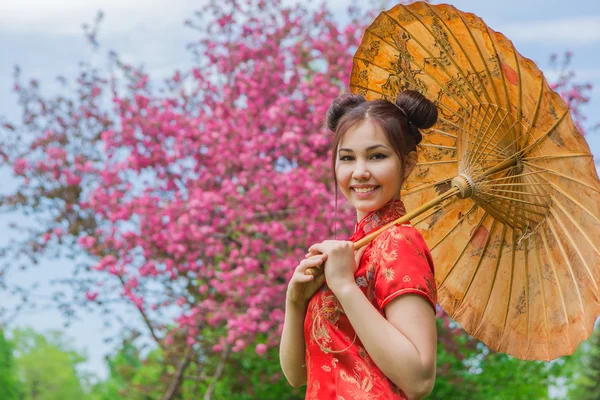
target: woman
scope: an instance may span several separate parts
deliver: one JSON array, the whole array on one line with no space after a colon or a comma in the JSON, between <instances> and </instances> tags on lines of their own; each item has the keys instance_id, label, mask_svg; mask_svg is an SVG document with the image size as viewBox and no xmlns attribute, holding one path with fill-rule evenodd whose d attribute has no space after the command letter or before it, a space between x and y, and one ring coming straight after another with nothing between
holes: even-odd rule
<instances>
[{"instance_id":1,"label":"woman","mask_svg":"<svg viewBox=\"0 0 600 400\"><path fill-rule=\"evenodd\" d=\"M355 253L352 244L374 230L406 214L399 196L402 183L409 175L417 162L416 146L422 139L419 129L432 126L438 117L434 104L415 91L403 91L394 103L383 100L366 101L361 95L345 94L335 100L327 112L327 125L334 133L332 161L336 185L356 210L357 220L354 233L348 241L329 240L310 246L307 258L298 265L288 285L285 318L280 349L281 367L290 384L296 387L307 384L306 398L323 400L378 399L418 399L427 396L432 390L435 378L436 345L437 341L435 318L436 292L433 265L429 251L419 232L409 224L395 225ZM304 273L308 268L322 265L324 273L316 277Z\"/></svg>"}]
</instances>

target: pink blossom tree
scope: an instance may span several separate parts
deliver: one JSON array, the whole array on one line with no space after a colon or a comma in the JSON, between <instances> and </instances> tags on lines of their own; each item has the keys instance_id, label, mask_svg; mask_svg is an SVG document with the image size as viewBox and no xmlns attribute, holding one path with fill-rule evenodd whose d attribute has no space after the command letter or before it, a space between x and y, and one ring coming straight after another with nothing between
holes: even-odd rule
<instances>
[{"instance_id":1,"label":"pink blossom tree","mask_svg":"<svg viewBox=\"0 0 600 400\"><path fill-rule=\"evenodd\" d=\"M64 89L60 96L44 96L37 81L23 82L17 69L14 88L24 112L22 122L1 121L0 155L3 164L11 166L19 186L0 199L0 210L33 213L37 225L26 228L24 239L2 250L7 263L0 269L0 280L20 257L25 268L49 255L86 256L69 282L75 286L74 298L62 298L65 308L82 301L110 310L116 292L121 300L133 304L153 340L167 355L167 362L174 365L165 382L165 398L171 398L179 391L185 369L191 364L205 372L202 379L218 378L230 354L251 347L260 355L279 343L287 279L311 243L335 236L334 221L337 214L337 237L346 237L353 224L353 212L340 201L336 214L329 160L330 135L321 125L330 101L346 88L351 68L351 56L371 16L350 10L350 22L342 27L325 7L285 6L278 0L226 0L207 6L197 19L185 21L199 36L189 47L198 60L191 70L175 71L162 85L142 70L122 62L116 54L110 54L111 67L105 72L86 64L73 82L61 77ZM558 85L568 95L583 91L568 77ZM96 47L96 25L86 31L91 44ZM216 365L205 363L210 356L222 360ZM582 102L576 99L570 104L576 108Z\"/></svg>"}]
</instances>

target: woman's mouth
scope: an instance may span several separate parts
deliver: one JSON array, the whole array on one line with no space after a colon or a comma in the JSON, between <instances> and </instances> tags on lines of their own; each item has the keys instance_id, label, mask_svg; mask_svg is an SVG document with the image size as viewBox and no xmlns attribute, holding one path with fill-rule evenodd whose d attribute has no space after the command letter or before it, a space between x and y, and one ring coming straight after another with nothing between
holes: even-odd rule
<instances>
[{"instance_id":1,"label":"woman's mouth","mask_svg":"<svg viewBox=\"0 0 600 400\"><path fill-rule=\"evenodd\" d=\"M352 188L352 189L359 198L368 197L375 192L375 190L379 188L379 186L374 186L372 187Z\"/></svg>"}]
</instances>

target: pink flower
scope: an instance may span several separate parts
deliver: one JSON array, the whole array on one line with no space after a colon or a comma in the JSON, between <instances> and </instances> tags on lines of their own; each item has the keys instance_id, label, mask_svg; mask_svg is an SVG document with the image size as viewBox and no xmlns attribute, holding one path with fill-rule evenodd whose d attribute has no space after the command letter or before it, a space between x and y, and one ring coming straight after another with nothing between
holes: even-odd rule
<instances>
[{"instance_id":1,"label":"pink flower","mask_svg":"<svg viewBox=\"0 0 600 400\"><path fill-rule=\"evenodd\" d=\"M265 344L261 343L259 344L257 344L255 350L258 355L262 357L266 353L267 349L267 347Z\"/></svg>"},{"instance_id":2,"label":"pink flower","mask_svg":"<svg viewBox=\"0 0 600 400\"><path fill-rule=\"evenodd\" d=\"M95 301L98 296L98 292L93 292L87 291L85 295L87 300L91 301Z\"/></svg>"}]
</instances>

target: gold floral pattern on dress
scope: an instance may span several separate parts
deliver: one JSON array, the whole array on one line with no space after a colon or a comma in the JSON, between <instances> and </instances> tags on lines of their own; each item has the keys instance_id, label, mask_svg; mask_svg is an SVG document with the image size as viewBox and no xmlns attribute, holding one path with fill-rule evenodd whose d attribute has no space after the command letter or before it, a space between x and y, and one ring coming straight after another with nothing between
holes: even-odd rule
<instances>
[{"instance_id":1,"label":"gold floral pattern on dress","mask_svg":"<svg viewBox=\"0 0 600 400\"><path fill-rule=\"evenodd\" d=\"M386 280L387 281L389 282L393 280L395 275L394 270L390 268L383 268L382 274Z\"/></svg>"}]
</instances>

